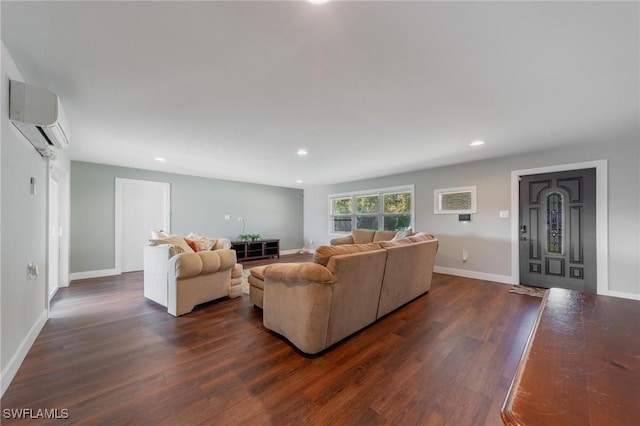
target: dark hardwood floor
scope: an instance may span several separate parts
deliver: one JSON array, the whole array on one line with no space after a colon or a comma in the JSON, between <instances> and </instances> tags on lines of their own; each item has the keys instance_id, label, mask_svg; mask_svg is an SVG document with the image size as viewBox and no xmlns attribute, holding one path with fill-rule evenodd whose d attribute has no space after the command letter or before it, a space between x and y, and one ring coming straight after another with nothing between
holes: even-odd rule
<instances>
[{"instance_id":1,"label":"dark hardwood floor","mask_svg":"<svg viewBox=\"0 0 640 426\"><path fill-rule=\"evenodd\" d=\"M445 275L435 274L431 291L317 357L304 356L262 326L262 311L250 305L248 296L209 303L178 319L168 315L165 308L143 298L141 273L130 273L120 276L79 281L59 290L52 303L51 316L1 402L3 410L17 408L69 410L68 420L2 420L2 424L19 424L188 425L363 425L384 424L417 425L501 425L500 409L538 310L540 299L508 293L508 285Z\"/></svg>"}]
</instances>

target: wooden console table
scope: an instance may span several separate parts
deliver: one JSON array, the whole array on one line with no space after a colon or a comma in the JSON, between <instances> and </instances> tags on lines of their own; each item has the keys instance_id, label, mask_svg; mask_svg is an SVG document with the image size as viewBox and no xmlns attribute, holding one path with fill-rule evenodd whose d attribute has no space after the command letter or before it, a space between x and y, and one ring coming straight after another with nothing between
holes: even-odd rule
<instances>
[{"instance_id":1,"label":"wooden console table","mask_svg":"<svg viewBox=\"0 0 640 426\"><path fill-rule=\"evenodd\" d=\"M502 409L502 419L506 425L553 426L574 425L578 426L594 425L631 425L640 422L640 301L588 294L553 288L546 293L535 325L528 341Z\"/></svg>"},{"instance_id":2,"label":"wooden console table","mask_svg":"<svg viewBox=\"0 0 640 426\"><path fill-rule=\"evenodd\" d=\"M280 258L279 239L264 239L266 240L246 241L231 241L231 249L236 250L237 262L256 259L276 257Z\"/></svg>"}]
</instances>

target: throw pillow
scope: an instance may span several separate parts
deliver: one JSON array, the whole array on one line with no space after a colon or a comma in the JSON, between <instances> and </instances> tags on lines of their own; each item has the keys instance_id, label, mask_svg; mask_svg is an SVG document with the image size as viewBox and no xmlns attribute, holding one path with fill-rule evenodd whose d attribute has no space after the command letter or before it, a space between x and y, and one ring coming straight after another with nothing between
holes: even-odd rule
<instances>
[{"instance_id":1,"label":"throw pillow","mask_svg":"<svg viewBox=\"0 0 640 426\"><path fill-rule=\"evenodd\" d=\"M391 239L391 241L395 241L404 238L409 237L413 235L412 229L410 228L404 231L398 231L395 236Z\"/></svg>"},{"instance_id":2,"label":"throw pillow","mask_svg":"<svg viewBox=\"0 0 640 426\"><path fill-rule=\"evenodd\" d=\"M216 240L200 235L200 234L191 233L184 239L189 243L193 245L195 251L205 251L212 250L216 243Z\"/></svg>"},{"instance_id":3,"label":"throw pillow","mask_svg":"<svg viewBox=\"0 0 640 426\"><path fill-rule=\"evenodd\" d=\"M178 246L172 245L171 245L169 249L169 256L172 257L178 254L184 253L185 252L183 248Z\"/></svg>"},{"instance_id":4,"label":"throw pillow","mask_svg":"<svg viewBox=\"0 0 640 426\"><path fill-rule=\"evenodd\" d=\"M192 240L188 238L185 238L185 241L194 252L201 251L198 246L195 240Z\"/></svg>"},{"instance_id":5,"label":"throw pillow","mask_svg":"<svg viewBox=\"0 0 640 426\"><path fill-rule=\"evenodd\" d=\"M159 239L168 237L170 235L166 234L163 230L157 230L159 231L153 230L151 230L151 238L154 239Z\"/></svg>"},{"instance_id":6,"label":"throw pillow","mask_svg":"<svg viewBox=\"0 0 640 426\"><path fill-rule=\"evenodd\" d=\"M194 251L187 243L184 238L177 236L168 236L168 237L157 239L149 239L150 245L155 245L170 244L180 247L187 253L193 253Z\"/></svg>"}]
</instances>

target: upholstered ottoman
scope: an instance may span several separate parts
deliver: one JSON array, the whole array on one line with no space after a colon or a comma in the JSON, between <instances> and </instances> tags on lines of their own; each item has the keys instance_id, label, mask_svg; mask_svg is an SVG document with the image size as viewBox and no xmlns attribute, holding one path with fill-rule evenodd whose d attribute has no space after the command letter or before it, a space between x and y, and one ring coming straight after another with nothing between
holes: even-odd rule
<instances>
[{"instance_id":1,"label":"upholstered ottoman","mask_svg":"<svg viewBox=\"0 0 640 426\"><path fill-rule=\"evenodd\" d=\"M232 268L231 273L231 279L229 295L230 298L235 298L241 296L242 291L243 268L242 264L236 263L234 267Z\"/></svg>"},{"instance_id":2,"label":"upholstered ottoman","mask_svg":"<svg viewBox=\"0 0 640 426\"><path fill-rule=\"evenodd\" d=\"M250 274L248 278L249 286L250 286L249 290L250 302L259 308L263 308L264 280L264 270L267 266L261 266L257 267L250 268Z\"/></svg>"}]
</instances>

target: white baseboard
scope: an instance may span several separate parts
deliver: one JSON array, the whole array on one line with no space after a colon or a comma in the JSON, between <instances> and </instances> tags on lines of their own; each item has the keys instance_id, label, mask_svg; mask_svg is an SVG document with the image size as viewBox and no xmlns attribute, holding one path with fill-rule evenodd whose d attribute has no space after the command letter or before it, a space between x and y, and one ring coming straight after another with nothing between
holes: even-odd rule
<instances>
[{"instance_id":1,"label":"white baseboard","mask_svg":"<svg viewBox=\"0 0 640 426\"><path fill-rule=\"evenodd\" d=\"M467 270L435 266L434 268L434 272L439 273L483 280L513 285L514 284L519 284L518 280L515 282L511 276L499 275ZM603 295L628 299L635 300L640 300L640 294L608 290L607 293L601 294Z\"/></svg>"},{"instance_id":2,"label":"white baseboard","mask_svg":"<svg viewBox=\"0 0 640 426\"><path fill-rule=\"evenodd\" d=\"M288 250L282 250L280 251L280 255L288 255L295 254L299 253L301 249L292 249Z\"/></svg>"},{"instance_id":3,"label":"white baseboard","mask_svg":"<svg viewBox=\"0 0 640 426\"><path fill-rule=\"evenodd\" d=\"M615 291L609 290L605 295L609 296L622 298L634 300L640 300L640 294L636 294L632 293Z\"/></svg>"},{"instance_id":4,"label":"white baseboard","mask_svg":"<svg viewBox=\"0 0 640 426\"><path fill-rule=\"evenodd\" d=\"M121 274L115 269L106 269L104 270L86 271L82 272L78 272L70 273L70 281L93 278L109 276L117 275Z\"/></svg>"},{"instance_id":5,"label":"white baseboard","mask_svg":"<svg viewBox=\"0 0 640 426\"><path fill-rule=\"evenodd\" d=\"M483 280L490 281L507 284L518 284L518 282L514 282L511 276L503 275L492 274L468 270L435 266L434 268L434 272L451 275Z\"/></svg>"},{"instance_id":6,"label":"white baseboard","mask_svg":"<svg viewBox=\"0 0 640 426\"><path fill-rule=\"evenodd\" d=\"M45 309L40 315L28 333L19 346L9 362L0 374L0 397L3 396L14 378L28 353L47 320L47 312Z\"/></svg>"}]
</instances>

